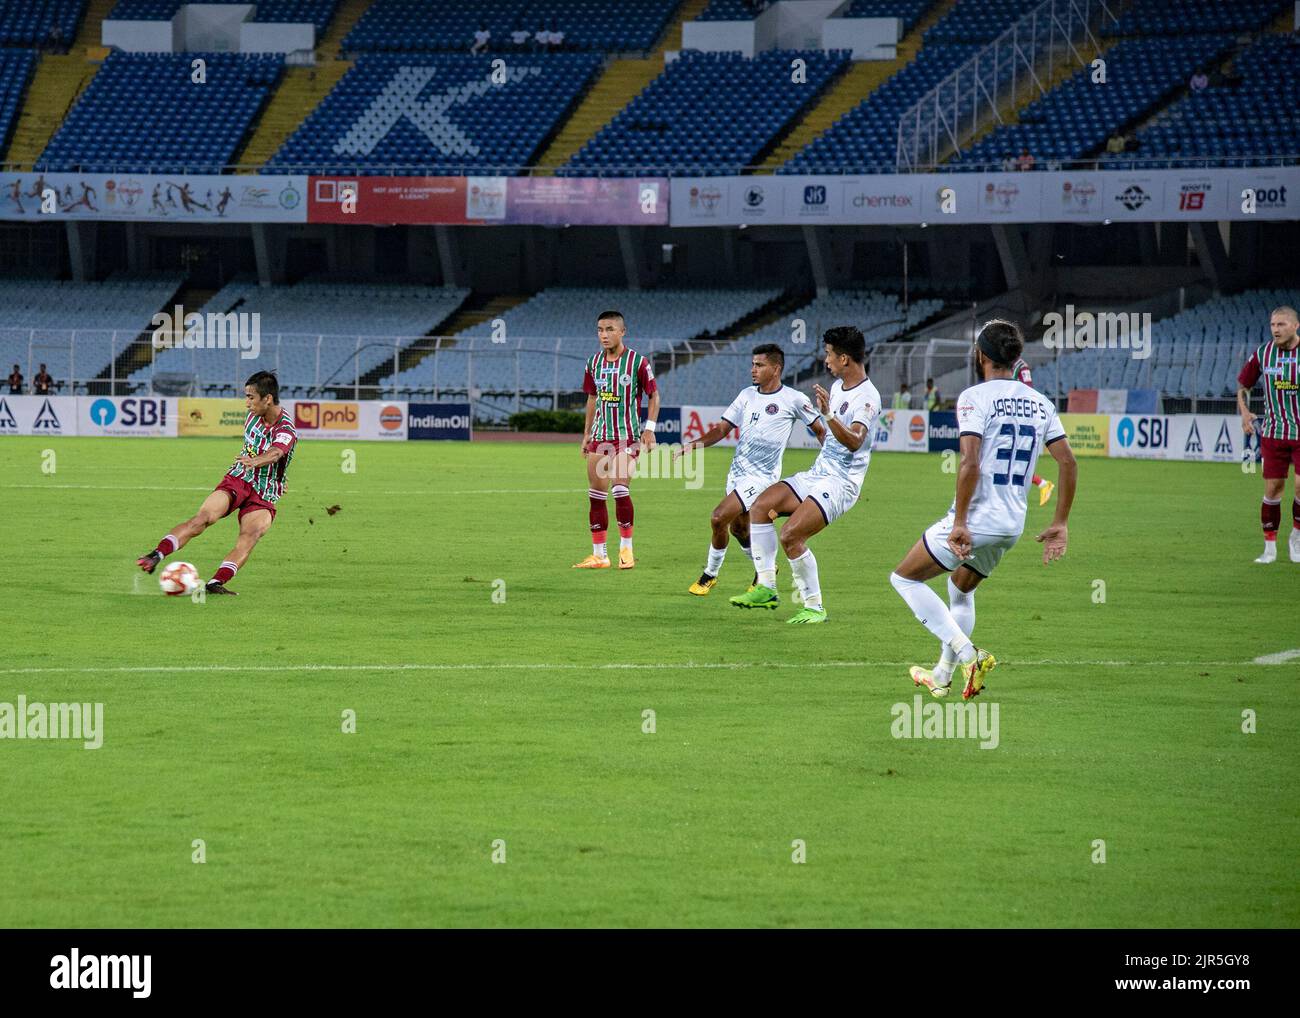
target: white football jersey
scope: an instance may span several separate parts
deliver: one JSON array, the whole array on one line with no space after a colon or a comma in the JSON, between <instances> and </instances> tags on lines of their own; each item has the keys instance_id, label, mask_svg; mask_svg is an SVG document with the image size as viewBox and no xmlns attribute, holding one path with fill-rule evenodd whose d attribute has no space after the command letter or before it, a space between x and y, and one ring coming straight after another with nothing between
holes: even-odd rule
<instances>
[{"instance_id":1,"label":"white football jersey","mask_svg":"<svg viewBox=\"0 0 1300 1018\"><path fill-rule=\"evenodd\" d=\"M859 490L868 468L871 450L871 432L872 426L881 409L880 395L868 377L850 389L846 389L838 378L830 389L829 416L837 419L847 430L855 423L862 423L866 429L866 438L855 453L838 441L828 427L827 436L820 452L809 473L836 477L851 485L855 491Z\"/></svg>"},{"instance_id":2,"label":"white football jersey","mask_svg":"<svg viewBox=\"0 0 1300 1018\"><path fill-rule=\"evenodd\" d=\"M784 385L774 393L763 393L755 386L750 386L740 392L721 417L739 429L739 436L730 472L735 475L767 477L773 483L779 480L783 454L796 420L809 424L819 419L819 413L802 393Z\"/></svg>"},{"instance_id":3,"label":"white football jersey","mask_svg":"<svg viewBox=\"0 0 1300 1018\"><path fill-rule=\"evenodd\" d=\"M1027 509L1026 488L1030 483L1038 457L1045 445L1066 436L1054 405L1047 397L1016 379L1008 378L986 381L964 390L957 400L957 419L960 436L973 435L981 437L979 482L968 509L967 526L975 534L1018 536L1023 532Z\"/></svg>"}]
</instances>

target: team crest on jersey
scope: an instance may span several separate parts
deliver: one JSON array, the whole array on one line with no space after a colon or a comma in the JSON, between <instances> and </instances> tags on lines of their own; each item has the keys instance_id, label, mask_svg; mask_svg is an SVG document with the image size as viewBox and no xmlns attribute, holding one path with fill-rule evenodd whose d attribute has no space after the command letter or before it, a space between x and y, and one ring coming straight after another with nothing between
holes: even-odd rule
<instances>
[{"instance_id":1,"label":"team crest on jersey","mask_svg":"<svg viewBox=\"0 0 1300 1018\"><path fill-rule=\"evenodd\" d=\"M841 416L846 413L850 404L846 401L841 404L838 412Z\"/></svg>"},{"instance_id":2,"label":"team crest on jersey","mask_svg":"<svg viewBox=\"0 0 1300 1018\"><path fill-rule=\"evenodd\" d=\"M628 374L623 374L619 379L620 384L624 386L629 386L631 383L631 376Z\"/></svg>"},{"instance_id":3,"label":"team crest on jersey","mask_svg":"<svg viewBox=\"0 0 1300 1018\"><path fill-rule=\"evenodd\" d=\"M765 412L769 415L774 415L778 413L779 409L778 405L775 403L769 403L765 408Z\"/></svg>"}]
</instances>

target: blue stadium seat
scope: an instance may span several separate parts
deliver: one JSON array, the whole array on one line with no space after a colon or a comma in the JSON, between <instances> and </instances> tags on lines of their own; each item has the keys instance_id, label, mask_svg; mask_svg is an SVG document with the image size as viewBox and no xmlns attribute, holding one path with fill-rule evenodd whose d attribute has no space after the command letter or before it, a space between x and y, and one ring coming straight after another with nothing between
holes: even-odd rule
<instances>
[{"instance_id":1,"label":"blue stadium seat","mask_svg":"<svg viewBox=\"0 0 1300 1018\"><path fill-rule=\"evenodd\" d=\"M86 0L13 0L0 5L0 45L25 47L48 46L60 39L64 50L74 39L86 7Z\"/></svg>"}]
</instances>

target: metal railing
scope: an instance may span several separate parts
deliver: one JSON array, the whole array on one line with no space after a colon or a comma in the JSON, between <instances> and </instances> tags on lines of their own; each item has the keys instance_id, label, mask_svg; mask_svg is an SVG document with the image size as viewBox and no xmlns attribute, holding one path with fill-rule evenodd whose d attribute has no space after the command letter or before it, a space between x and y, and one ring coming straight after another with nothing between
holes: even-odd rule
<instances>
[{"instance_id":1,"label":"metal railing","mask_svg":"<svg viewBox=\"0 0 1300 1018\"><path fill-rule=\"evenodd\" d=\"M949 153L957 150L988 122L1004 123L999 106L1015 96L1026 83L1045 95L1056 68L1065 60L1086 67L1081 45L1100 49L1093 27L1104 20L1117 21L1104 0L1045 0L958 67L900 115L897 131L896 172L910 172L923 162L936 165Z\"/></svg>"}]
</instances>

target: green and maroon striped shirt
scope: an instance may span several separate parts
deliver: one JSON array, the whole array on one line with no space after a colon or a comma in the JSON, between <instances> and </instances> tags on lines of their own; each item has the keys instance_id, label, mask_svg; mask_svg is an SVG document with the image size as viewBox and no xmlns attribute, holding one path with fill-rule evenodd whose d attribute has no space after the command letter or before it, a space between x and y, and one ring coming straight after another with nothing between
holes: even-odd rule
<instances>
[{"instance_id":1,"label":"green and maroon striped shirt","mask_svg":"<svg viewBox=\"0 0 1300 1018\"><path fill-rule=\"evenodd\" d=\"M250 411L246 420L243 449L241 455L257 456L267 452L274 444L284 449L286 454L276 462L259 467L250 469L237 462L228 470L228 475L248 482L255 492L268 502L275 503L283 493L287 466L292 458L297 439L297 432L287 408L282 410L279 420L268 429L260 417Z\"/></svg>"},{"instance_id":2,"label":"green and maroon striped shirt","mask_svg":"<svg viewBox=\"0 0 1300 1018\"><path fill-rule=\"evenodd\" d=\"M637 440L641 430L641 396L655 393L656 384L650 363L645 357L625 347L623 353L614 361L609 360L603 349L591 357L585 367L583 389L587 395L596 397L596 409L590 437L592 441Z\"/></svg>"},{"instance_id":3,"label":"green and maroon striped shirt","mask_svg":"<svg viewBox=\"0 0 1300 1018\"><path fill-rule=\"evenodd\" d=\"M1271 339L1256 350L1238 376L1238 382L1243 388L1251 389L1262 377L1265 407L1259 434L1263 437L1277 440L1294 441L1300 440L1300 346L1287 350L1281 348Z\"/></svg>"}]
</instances>

